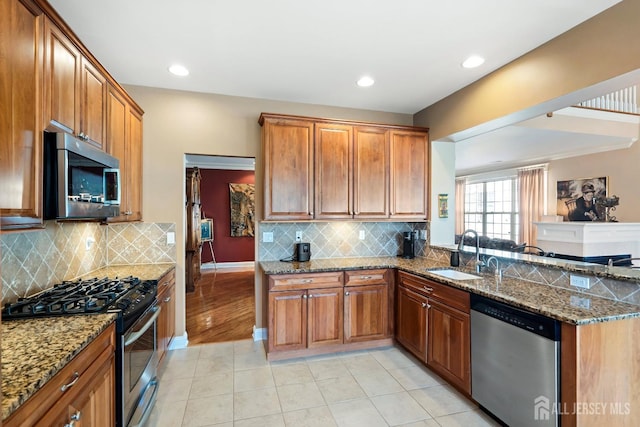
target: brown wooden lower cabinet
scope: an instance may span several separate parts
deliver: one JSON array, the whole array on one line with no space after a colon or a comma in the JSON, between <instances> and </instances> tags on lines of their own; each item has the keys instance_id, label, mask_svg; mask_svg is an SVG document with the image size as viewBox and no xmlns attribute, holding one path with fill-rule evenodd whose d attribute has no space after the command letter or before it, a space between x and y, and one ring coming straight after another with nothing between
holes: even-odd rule
<instances>
[{"instance_id":1,"label":"brown wooden lower cabinet","mask_svg":"<svg viewBox=\"0 0 640 427\"><path fill-rule=\"evenodd\" d=\"M158 282L158 299L161 310L157 323L157 328L158 366L162 363L170 344L175 335L175 297L176 293L175 288L175 268L162 277Z\"/></svg>"},{"instance_id":2,"label":"brown wooden lower cabinet","mask_svg":"<svg viewBox=\"0 0 640 427\"><path fill-rule=\"evenodd\" d=\"M458 289L403 272L398 272L397 321L395 330L396 340L434 371L460 390L468 394L471 394L471 379L469 294Z\"/></svg>"},{"instance_id":3,"label":"brown wooden lower cabinet","mask_svg":"<svg viewBox=\"0 0 640 427\"><path fill-rule=\"evenodd\" d=\"M16 410L10 417L3 421L4 427L23 426L60 426L64 425L102 427L111 427L115 425L115 329L112 325L94 340L37 392ZM74 384L62 391L61 387L72 382Z\"/></svg>"},{"instance_id":4,"label":"brown wooden lower cabinet","mask_svg":"<svg viewBox=\"0 0 640 427\"><path fill-rule=\"evenodd\" d=\"M348 272L337 272L306 274L271 275L268 279L269 286L268 299L268 351L270 359L300 356L306 354L314 354L375 346L388 345L392 343L388 319L389 295L388 270L362 270L350 276Z\"/></svg>"}]
</instances>

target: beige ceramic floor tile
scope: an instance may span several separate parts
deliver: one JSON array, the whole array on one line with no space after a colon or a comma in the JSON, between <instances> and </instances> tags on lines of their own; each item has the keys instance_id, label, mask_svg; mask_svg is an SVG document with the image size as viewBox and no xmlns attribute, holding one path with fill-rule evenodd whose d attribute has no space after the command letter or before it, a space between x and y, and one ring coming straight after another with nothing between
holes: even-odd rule
<instances>
[{"instance_id":1,"label":"beige ceramic floor tile","mask_svg":"<svg viewBox=\"0 0 640 427\"><path fill-rule=\"evenodd\" d=\"M234 421L281 413L281 408L277 393L275 388L264 389L252 391L247 391L234 393L233 409L234 415Z\"/></svg>"},{"instance_id":2,"label":"beige ceramic floor tile","mask_svg":"<svg viewBox=\"0 0 640 427\"><path fill-rule=\"evenodd\" d=\"M161 383L164 381L185 378L192 378L195 373L198 360L196 359L189 360L179 361L173 361L169 360L167 366L164 368L160 378Z\"/></svg>"},{"instance_id":3,"label":"beige ceramic floor tile","mask_svg":"<svg viewBox=\"0 0 640 427\"><path fill-rule=\"evenodd\" d=\"M405 390L412 390L444 384L444 381L438 376L427 368L422 366L418 366L414 364L413 366L396 369L389 369L388 372L403 386Z\"/></svg>"},{"instance_id":4,"label":"beige ceramic floor tile","mask_svg":"<svg viewBox=\"0 0 640 427\"><path fill-rule=\"evenodd\" d=\"M246 353L260 353L265 354L265 349L263 341L255 341L252 339L243 340L233 341L234 351L235 355Z\"/></svg>"},{"instance_id":5,"label":"beige ceramic floor tile","mask_svg":"<svg viewBox=\"0 0 640 427\"><path fill-rule=\"evenodd\" d=\"M195 373L196 376L206 376L223 373L229 373L233 371L234 367L234 361L232 357L224 356L215 356L210 358L202 358L197 361Z\"/></svg>"},{"instance_id":6,"label":"beige ceramic floor tile","mask_svg":"<svg viewBox=\"0 0 640 427\"><path fill-rule=\"evenodd\" d=\"M278 386L290 384L296 384L313 382L314 378L309 368L306 363L291 363L293 364L272 365L271 370L272 370L275 383Z\"/></svg>"},{"instance_id":7,"label":"beige ceramic floor tile","mask_svg":"<svg viewBox=\"0 0 640 427\"><path fill-rule=\"evenodd\" d=\"M411 396L435 418L459 412L467 411L477 408L474 404L448 385L439 385L437 386L410 391Z\"/></svg>"},{"instance_id":8,"label":"beige ceramic floor tile","mask_svg":"<svg viewBox=\"0 0 640 427\"><path fill-rule=\"evenodd\" d=\"M245 352L243 353L236 353L234 357L234 370L240 370L251 369L269 366L269 363L267 362L265 354L262 352Z\"/></svg>"},{"instance_id":9,"label":"beige ceramic floor tile","mask_svg":"<svg viewBox=\"0 0 640 427\"><path fill-rule=\"evenodd\" d=\"M193 360L198 358L201 350L201 346L195 346L179 349L171 350L167 353L168 359L172 361L176 361Z\"/></svg>"},{"instance_id":10,"label":"beige ceramic floor tile","mask_svg":"<svg viewBox=\"0 0 640 427\"><path fill-rule=\"evenodd\" d=\"M397 427L441 427L436 420L432 419L427 419L429 420L424 420L413 423L404 424Z\"/></svg>"},{"instance_id":11,"label":"beige ceramic floor tile","mask_svg":"<svg viewBox=\"0 0 640 427\"><path fill-rule=\"evenodd\" d=\"M226 372L218 374L205 376L197 376L193 378L189 398L192 399L215 396L218 395L233 393L234 390L233 385L233 372Z\"/></svg>"},{"instance_id":12,"label":"beige ceramic floor tile","mask_svg":"<svg viewBox=\"0 0 640 427\"><path fill-rule=\"evenodd\" d=\"M373 404L369 399L360 399L351 401L338 403L329 405L330 410L338 426L343 427L387 427L388 425L382 416L377 410Z\"/></svg>"},{"instance_id":13,"label":"beige ceramic floor tile","mask_svg":"<svg viewBox=\"0 0 640 427\"><path fill-rule=\"evenodd\" d=\"M365 373L376 371L384 370L383 366L371 355L367 353L363 354L342 358L343 363L352 374Z\"/></svg>"},{"instance_id":14,"label":"beige ceramic floor tile","mask_svg":"<svg viewBox=\"0 0 640 427\"><path fill-rule=\"evenodd\" d=\"M183 419L187 402L186 400L181 401L161 402L157 401L151 413L148 423L148 427L172 427L181 426Z\"/></svg>"},{"instance_id":15,"label":"beige ceramic floor tile","mask_svg":"<svg viewBox=\"0 0 640 427\"><path fill-rule=\"evenodd\" d=\"M284 420L287 427L332 427L337 426L331 412L327 406L323 406L323 407L309 408L291 412L284 413Z\"/></svg>"},{"instance_id":16,"label":"beige ceramic floor tile","mask_svg":"<svg viewBox=\"0 0 640 427\"><path fill-rule=\"evenodd\" d=\"M234 354L234 347L233 342L225 342L221 343L204 344L201 346L199 358L210 358L219 356L228 357L232 358Z\"/></svg>"},{"instance_id":17,"label":"beige ceramic floor tile","mask_svg":"<svg viewBox=\"0 0 640 427\"><path fill-rule=\"evenodd\" d=\"M316 381L317 385L328 404L356 399L365 398L366 394L354 378L350 375L338 378L332 378Z\"/></svg>"},{"instance_id":18,"label":"beige ceramic floor tile","mask_svg":"<svg viewBox=\"0 0 640 427\"><path fill-rule=\"evenodd\" d=\"M314 361L308 361L308 366L315 380L317 381L326 379L350 376L350 372L340 359L334 359Z\"/></svg>"},{"instance_id":19,"label":"beige ceramic floor tile","mask_svg":"<svg viewBox=\"0 0 640 427\"><path fill-rule=\"evenodd\" d=\"M322 395L315 382L310 383L285 385L277 387L277 391L282 409L283 412L288 412L308 408L322 406L326 404Z\"/></svg>"},{"instance_id":20,"label":"beige ceramic floor tile","mask_svg":"<svg viewBox=\"0 0 640 427\"><path fill-rule=\"evenodd\" d=\"M187 401L187 405L185 411L183 423L183 427L195 427L206 426L226 422L233 421L233 394L222 395L206 398L191 399Z\"/></svg>"},{"instance_id":21,"label":"beige ceramic floor tile","mask_svg":"<svg viewBox=\"0 0 640 427\"><path fill-rule=\"evenodd\" d=\"M169 378L160 380L157 398L158 401L163 401L172 402L180 400L188 400L193 378L188 378L172 379Z\"/></svg>"},{"instance_id":22,"label":"beige ceramic floor tile","mask_svg":"<svg viewBox=\"0 0 640 427\"><path fill-rule=\"evenodd\" d=\"M499 426L501 425L479 409L476 410L472 411L461 412L437 418L436 421L443 427L490 427Z\"/></svg>"},{"instance_id":23,"label":"beige ceramic floor tile","mask_svg":"<svg viewBox=\"0 0 640 427\"><path fill-rule=\"evenodd\" d=\"M405 389L384 369L381 371L376 370L372 371L364 371L354 374L354 378L369 397L374 396L401 392Z\"/></svg>"},{"instance_id":24,"label":"beige ceramic floor tile","mask_svg":"<svg viewBox=\"0 0 640 427\"><path fill-rule=\"evenodd\" d=\"M369 352L385 369L394 369L410 367L415 365L414 359L406 354L398 348L390 347L392 348L380 349Z\"/></svg>"},{"instance_id":25,"label":"beige ceramic floor tile","mask_svg":"<svg viewBox=\"0 0 640 427\"><path fill-rule=\"evenodd\" d=\"M235 427L285 427L285 423L283 419L283 415L279 413L277 414L269 415L253 418L235 421L233 425Z\"/></svg>"},{"instance_id":26,"label":"beige ceramic floor tile","mask_svg":"<svg viewBox=\"0 0 640 427\"><path fill-rule=\"evenodd\" d=\"M273 388L275 385L271 369L268 365L265 367L234 372L234 392L238 392L268 388Z\"/></svg>"},{"instance_id":27,"label":"beige ceramic floor tile","mask_svg":"<svg viewBox=\"0 0 640 427\"><path fill-rule=\"evenodd\" d=\"M432 418L425 409L420 406L405 390L404 392L372 397L371 401L387 422L390 425L394 426Z\"/></svg>"}]
</instances>

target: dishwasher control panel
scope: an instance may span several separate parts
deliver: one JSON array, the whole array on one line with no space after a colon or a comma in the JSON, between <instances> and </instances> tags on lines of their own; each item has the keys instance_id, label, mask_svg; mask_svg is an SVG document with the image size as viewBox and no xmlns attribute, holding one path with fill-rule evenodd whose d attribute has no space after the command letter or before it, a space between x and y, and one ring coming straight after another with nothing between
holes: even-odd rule
<instances>
[{"instance_id":1,"label":"dishwasher control panel","mask_svg":"<svg viewBox=\"0 0 640 427\"><path fill-rule=\"evenodd\" d=\"M542 315L534 313L518 308L484 297L475 294L471 294L471 309L491 317L547 338L555 341L559 341L560 331L560 322Z\"/></svg>"}]
</instances>

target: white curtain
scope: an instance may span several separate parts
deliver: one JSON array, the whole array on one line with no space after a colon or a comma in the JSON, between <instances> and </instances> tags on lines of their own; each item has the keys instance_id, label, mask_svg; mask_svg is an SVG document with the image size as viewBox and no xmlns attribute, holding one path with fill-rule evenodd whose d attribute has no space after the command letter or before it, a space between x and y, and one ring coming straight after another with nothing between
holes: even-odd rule
<instances>
[{"instance_id":1,"label":"white curtain","mask_svg":"<svg viewBox=\"0 0 640 427\"><path fill-rule=\"evenodd\" d=\"M462 234L464 230L464 214L465 192L465 178L456 179L455 195L455 234Z\"/></svg>"},{"instance_id":2,"label":"white curtain","mask_svg":"<svg viewBox=\"0 0 640 427\"><path fill-rule=\"evenodd\" d=\"M537 239L537 227L532 223L540 221L544 212L544 167L539 168L518 170L518 177L519 213L520 224L519 237L519 243L525 243L528 245L536 245Z\"/></svg>"}]
</instances>

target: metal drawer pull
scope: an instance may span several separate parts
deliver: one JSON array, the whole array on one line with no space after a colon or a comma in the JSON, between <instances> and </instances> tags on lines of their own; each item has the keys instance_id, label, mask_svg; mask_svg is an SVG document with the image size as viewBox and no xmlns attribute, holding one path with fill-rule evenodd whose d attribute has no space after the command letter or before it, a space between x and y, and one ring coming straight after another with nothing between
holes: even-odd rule
<instances>
[{"instance_id":1,"label":"metal drawer pull","mask_svg":"<svg viewBox=\"0 0 640 427\"><path fill-rule=\"evenodd\" d=\"M72 415L71 415L70 419L71 419L70 423L65 424L65 426L63 427L71 427L75 426L75 422L80 420L81 418L81 411L79 411Z\"/></svg>"},{"instance_id":2,"label":"metal drawer pull","mask_svg":"<svg viewBox=\"0 0 640 427\"><path fill-rule=\"evenodd\" d=\"M164 300L165 303L167 303L171 301L171 297L166 297Z\"/></svg>"},{"instance_id":3,"label":"metal drawer pull","mask_svg":"<svg viewBox=\"0 0 640 427\"><path fill-rule=\"evenodd\" d=\"M423 287L426 291L431 292L434 290L432 287L423 286Z\"/></svg>"},{"instance_id":4,"label":"metal drawer pull","mask_svg":"<svg viewBox=\"0 0 640 427\"><path fill-rule=\"evenodd\" d=\"M313 281L313 279L302 279L301 282L304 283L312 283Z\"/></svg>"},{"instance_id":5,"label":"metal drawer pull","mask_svg":"<svg viewBox=\"0 0 640 427\"><path fill-rule=\"evenodd\" d=\"M309 293L308 298L313 298L313 296L314 295L310 294Z\"/></svg>"},{"instance_id":6,"label":"metal drawer pull","mask_svg":"<svg viewBox=\"0 0 640 427\"><path fill-rule=\"evenodd\" d=\"M349 296L350 294L351 293L347 291L346 293L345 291L345 296Z\"/></svg>"},{"instance_id":7,"label":"metal drawer pull","mask_svg":"<svg viewBox=\"0 0 640 427\"><path fill-rule=\"evenodd\" d=\"M367 280L372 279L372 276L361 276L361 280Z\"/></svg>"},{"instance_id":8,"label":"metal drawer pull","mask_svg":"<svg viewBox=\"0 0 640 427\"><path fill-rule=\"evenodd\" d=\"M423 308L426 308L427 306L427 304L423 302L422 305Z\"/></svg>"},{"instance_id":9,"label":"metal drawer pull","mask_svg":"<svg viewBox=\"0 0 640 427\"><path fill-rule=\"evenodd\" d=\"M305 294L303 295L302 296L303 299L307 299L307 295Z\"/></svg>"},{"instance_id":10,"label":"metal drawer pull","mask_svg":"<svg viewBox=\"0 0 640 427\"><path fill-rule=\"evenodd\" d=\"M62 385L60 389L63 393L64 392L76 384L79 379L80 374L76 371L77 372L74 372L72 381L67 384Z\"/></svg>"}]
</instances>

